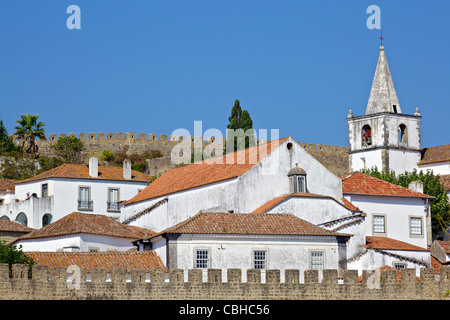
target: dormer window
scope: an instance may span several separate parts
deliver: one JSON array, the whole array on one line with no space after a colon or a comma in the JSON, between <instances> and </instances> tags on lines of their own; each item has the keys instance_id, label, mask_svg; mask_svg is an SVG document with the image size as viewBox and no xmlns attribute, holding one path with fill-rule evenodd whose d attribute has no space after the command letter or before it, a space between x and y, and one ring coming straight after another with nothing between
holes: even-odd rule
<instances>
[{"instance_id":1,"label":"dormer window","mask_svg":"<svg viewBox=\"0 0 450 320\"><path fill-rule=\"evenodd\" d=\"M288 174L290 186L290 192L293 193L305 193L307 192L306 183L306 174L305 170L301 168L296 163L296 167L290 170Z\"/></svg>"}]
</instances>

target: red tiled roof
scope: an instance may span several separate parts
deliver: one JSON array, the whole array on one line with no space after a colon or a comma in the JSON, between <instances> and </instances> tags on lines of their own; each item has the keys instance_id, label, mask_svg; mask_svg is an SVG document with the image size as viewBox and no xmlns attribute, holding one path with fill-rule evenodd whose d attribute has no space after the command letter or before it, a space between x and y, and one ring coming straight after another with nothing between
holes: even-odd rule
<instances>
[{"instance_id":1,"label":"red tiled roof","mask_svg":"<svg viewBox=\"0 0 450 320\"><path fill-rule=\"evenodd\" d=\"M450 174L446 175L441 175L440 178L440 182L443 187L445 191L449 192L450 190Z\"/></svg>"},{"instance_id":2,"label":"red tiled roof","mask_svg":"<svg viewBox=\"0 0 450 320\"><path fill-rule=\"evenodd\" d=\"M436 240L439 245L441 246L445 253L450 254L450 241Z\"/></svg>"},{"instance_id":3,"label":"red tiled roof","mask_svg":"<svg viewBox=\"0 0 450 320\"><path fill-rule=\"evenodd\" d=\"M297 235L301 236L305 235L316 236L351 236L353 235L334 232L317 226L291 214L272 214L268 213L260 214L216 213L201 212L182 222L159 233L158 235L168 233L191 234L222 234L245 235Z\"/></svg>"},{"instance_id":4,"label":"red tiled roof","mask_svg":"<svg viewBox=\"0 0 450 320\"><path fill-rule=\"evenodd\" d=\"M366 236L366 245L361 246L370 249L392 250L411 251L429 251L428 249L417 246L401 241L386 237L382 237Z\"/></svg>"},{"instance_id":5,"label":"red tiled roof","mask_svg":"<svg viewBox=\"0 0 450 320\"><path fill-rule=\"evenodd\" d=\"M261 146L268 149L266 154L269 154L288 138L288 137L262 145L253 147L226 155L173 169L167 171L149 185L134 197L126 202L125 205L147 200L162 196L230 179L238 177L248 171L264 158L264 154L260 154ZM222 163L212 163L219 161Z\"/></svg>"},{"instance_id":6,"label":"red tiled roof","mask_svg":"<svg viewBox=\"0 0 450 320\"><path fill-rule=\"evenodd\" d=\"M128 272L134 269L140 269L149 272L154 269L164 269L167 273L167 270L158 256L154 251L128 251L124 252L25 252L26 255L30 257L35 261L37 266L46 266L50 269L56 267L62 267L66 268L72 265L75 265L87 271L91 271L95 269L103 268L110 272L114 269L123 268Z\"/></svg>"},{"instance_id":7,"label":"red tiled roof","mask_svg":"<svg viewBox=\"0 0 450 320\"><path fill-rule=\"evenodd\" d=\"M423 154L422 159L419 163L419 165L432 163L443 162L449 162L450 160L450 144L439 146L438 146L427 148L424 149L424 153Z\"/></svg>"},{"instance_id":8,"label":"red tiled roof","mask_svg":"<svg viewBox=\"0 0 450 320\"><path fill-rule=\"evenodd\" d=\"M112 167L98 166L98 178L92 178L89 174L89 169L88 165L76 164L64 164L56 168L52 169L30 178L25 180L17 181L16 184L24 183L39 180L54 178L86 179L103 180L116 180L127 181L148 182L154 179L152 177L138 171L132 170L132 176L131 180L128 180L123 177L123 168L119 167Z\"/></svg>"},{"instance_id":9,"label":"red tiled roof","mask_svg":"<svg viewBox=\"0 0 450 320\"><path fill-rule=\"evenodd\" d=\"M310 193L291 193L293 194L288 194L278 197L267 202L252 212L253 213L265 213L269 211L276 206L282 202L288 199L293 197L302 198L317 198L328 199L336 201L339 205L343 206L347 209L353 211L362 211L352 204L346 199L342 198L343 203L338 202L333 197L321 195Z\"/></svg>"},{"instance_id":10,"label":"red tiled roof","mask_svg":"<svg viewBox=\"0 0 450 320\"><path fill-rule=\"evenodd\" d=\"M33 231L35 229L30 228L19 223L15 222L5 219L0 219L0 233L1 231L14 232L19 232L28 233Z\"/></svg>"},{"instance_id":11,"label":"red tiled roof","mask_svg":"<svg viewBox=\"0 0 450 320\"><path fill-rule=\"evenodd\" d=\"M42 228L22 236L16 239L15 242L31 239L55 237L72 234L91 234L115 237L134 239L151 236L154 232L146 229L127 226L107 216L99 214L87 214L76 212L74 212Z\"/></svg>"},{"instance_id":12,"label":"red tiled roof","mask_svg":"<svg viewBox=\"0 0 450 320\"><path fill-rule=\"evenodd\" d=\"M386 181L376 178L360 172L355 172L345 175L339 177L342 179L343 193L346 194L377 195L388 196L411 197L422 198L434 198L428 195L390 183Z\"/></svg>"},{"instance_id":13,"label":"red tiled roof","mask_svg":"<svg viewBox=\"0 0 450 320\"><path fill-rule=\"evenodd\" d=\"M5 179L0 179L0 192L4 192L8 191L13 192L15 191L15 185L18 181L17 180Z\"/></svg>"}]
</instances>

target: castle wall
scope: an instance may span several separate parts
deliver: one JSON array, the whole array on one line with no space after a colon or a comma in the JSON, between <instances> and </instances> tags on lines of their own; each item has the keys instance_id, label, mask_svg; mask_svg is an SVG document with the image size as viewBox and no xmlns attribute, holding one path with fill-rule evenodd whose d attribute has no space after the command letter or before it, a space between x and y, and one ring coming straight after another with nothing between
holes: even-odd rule
<instances>
[{"instance_id":1,"label":"castle wall","mask_svg":"<svg viewBox=\"0 0 450 320\"><path fill-rule=\"evenodd\" d=\"M180 142L187 138L183 136L179 136L162 134L153 134L129 132L123 133L114 133L110 132L106 133L97 133L91 132L89 133L49 134L47 138L38 141L39 152L41 155L54 156L51 146L56 143L59 138L70 136L78 137L83 142L84 147L83 155L86 163L92 152L101 154L104 150L108 150L116 154L126 151L127 155L138 154L143 154L150 151L160 151L165 158L154 162L149 162L149 174L154 175L156 165L158 175L173 167L170 162L171 149ZM300 143L300 145L312 155L328 169L335 174L340 175L348 173L348 156L346 147L317 144ZM202 141L202 146L205 147L215 141L214 137L191 137L191 141ZM260 143L266 142L264 141L257 141Z\"/></svg>"},{"instance_id":2,"label":"castle wall","mask_svg":"<svg viewBox=\"0 0 450 320\"><path fill-rule=\"evenodd\" d=\"M444 297L445 292L450 289L450 267L441 267L439 277L434 273L434 269L421 269L420 278L416 279L415 269L407 269L399 271L400 278L397 283L398 275L395 270L383 270L379 273L372 271L362 271L362 281L358 281L358 272L354 270L344 270L338 275L338 270L324 270L321 278L316 270L308 270L304 272L303 282L299 281L299 270L285 270L284 282L280 281L280 270L255 270L227 269L225 282L220 269L208 269L205 278L201 269L188 270L187 281L183 270L173 269L167 274L162 270L152 270L148 273L144 270L133 270L115 269L111 270L97 269L87 271L81 268L79 276L67 281L67 268L48 269L44 266L33 267L31 280L27 276L27 267L23 265L13 265L13 277L9 279L8 264L0 264L0 299L5 300L70 300L104 299L113 300L148 300L152 299L169 300L315 300L323 299L334 300L433 300L450 299ZM242 282L242 272L246 272L246 282Z\"/></svg>"}]
</instances>

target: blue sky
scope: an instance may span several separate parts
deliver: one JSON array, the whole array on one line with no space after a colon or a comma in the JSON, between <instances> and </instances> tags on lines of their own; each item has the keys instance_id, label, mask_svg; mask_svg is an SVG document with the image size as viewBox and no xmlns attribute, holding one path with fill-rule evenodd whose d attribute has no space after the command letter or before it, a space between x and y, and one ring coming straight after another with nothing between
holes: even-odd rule
<instances>
[{"instance_id":1,"label":"blue sky","mask_svg":"<svg viewBox=\"0 0 450 320\"><path fill-rule=\"evenodd\" d=\"M280 136L291 136L300 142L348 146L346 115L351 107L356 116L364 114L379 52L380 31L367 29L367 7L374 4L380 6L385 50L403 113L413 114L417 105L422 113L422 147L449 144L450 96L450 1L371 1L227 0L127 0L113 1L93 0L1 0L0 5L0 115L10 134L14 131L15 121L23 113L39 114L47 133L136 132L171 134L175 129L184 128L193 133L195 121L202 121L203 130L215 127L224 133L234 100L239 99L243 108L249 111L256 129L280 129ZM66 25L68 5L79 5L81 12L81 30L69 30Z\"/></svg>"}]
</instances>

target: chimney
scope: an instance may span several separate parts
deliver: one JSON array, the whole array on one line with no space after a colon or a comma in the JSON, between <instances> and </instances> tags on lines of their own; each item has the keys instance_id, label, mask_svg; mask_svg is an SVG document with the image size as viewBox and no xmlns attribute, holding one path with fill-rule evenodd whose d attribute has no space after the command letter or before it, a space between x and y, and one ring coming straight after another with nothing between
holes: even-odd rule
<instances>
[{"instance_id":1,"label":"chimney","mask_svg":"<svg viewBox=\"0 0 450 320\"><path fill-rule=\"evenodd\" d=\"M90 177L95 178L99 177L98 176L98 159L95 157L90 157L89 160L89 173Z\"/></svg>"},{"instance_id":2,"label":"chimney","mask_svg":"<svg viewBox=\"0 0 450 320\"><path fill-rule=\"evenodd\" d=\"M408 188L417 192L423 193L423 182L419 180L415 181L413 181L409 184Z\"/></svg>"},{"instance_id":3,"label":"chimney","mask_svg":"<svg viewBox=\"0 0 450 320\"><path fill-rule=\"evenodd\" d=\"M123 175L124 179L130 180L132 176L131 173L131 161L129 159L125 159L123 163Z\"/></svg>"}]
</instances>

